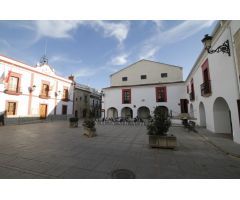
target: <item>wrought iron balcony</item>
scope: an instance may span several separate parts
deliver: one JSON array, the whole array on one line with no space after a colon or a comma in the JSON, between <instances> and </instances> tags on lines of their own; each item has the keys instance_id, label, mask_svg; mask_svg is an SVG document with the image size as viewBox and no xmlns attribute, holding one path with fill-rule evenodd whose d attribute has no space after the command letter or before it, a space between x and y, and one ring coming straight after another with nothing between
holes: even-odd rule
<instances>
[{"instance_id":1,"label":"wrought iron balcony","mask_svg":"<svg viewBox=\"0 0 240 200\"><path fill-rule=\"evenodd\" d=\"M201 96L207 97L205 96L210 96L212 92L211 89L211 81L209 80L200 85L201 92Z\"/></svg>"},{"instance_id":2,"label":"wrought iron balcony","mask_svg":"<svg viewBox=\"0 0 240 200\"><path fill-rule=\"evenodd\" d=\"M189 95L190 101L194 101L195 100L195 96L194 92L190 92Z\"/></svg>"}]
</instances>

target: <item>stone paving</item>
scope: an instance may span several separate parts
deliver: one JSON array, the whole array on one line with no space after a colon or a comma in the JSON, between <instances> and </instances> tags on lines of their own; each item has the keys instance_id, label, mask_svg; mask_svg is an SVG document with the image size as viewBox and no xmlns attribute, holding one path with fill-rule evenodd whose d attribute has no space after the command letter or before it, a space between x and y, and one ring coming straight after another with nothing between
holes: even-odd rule
<instances>
[{"instance_id":1,"label":"stone paving","mask_svg":"<svg viewBox=\"0 0 240 200\"><path fill-rule=\"evenodd\" d=\"M93 138L88 138L83 135L82 127L76 128L68 128L68 121L59 122L32 124L0 127L0 178L54 178L66 178L70 179L75 178L99 179L111 178L110 173L116 169L128 169L133 171L138 179L147 178L153 179L161 178L240 178L240 158L228 155L213 145L204 137L197 133L189 132L182 127L171 127L170 132L178 137L178 148L175 150L153 149L148 147L148 137L146 134L146 127L142 126L102 125L96 125L98 136Z\"/></svg>"}]
</instances>

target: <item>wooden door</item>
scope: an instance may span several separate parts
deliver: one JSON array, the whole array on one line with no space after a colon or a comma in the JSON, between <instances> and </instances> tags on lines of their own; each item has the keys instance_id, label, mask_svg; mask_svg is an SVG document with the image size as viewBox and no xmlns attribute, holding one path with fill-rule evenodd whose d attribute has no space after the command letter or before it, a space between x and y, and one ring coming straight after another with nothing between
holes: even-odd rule
<instances>
[{"instance_id":1,"label":"wooden door","mask_svg":"<svg viewBox=\"0 0 240 200\"><path fill-rule=\"evenodd\" d=\"M47 105L45 104L40 104L40 119L45 119L47 115Z\"/></svg>"},{"instance_id":2,"label":"wooden door","mask_svg":"<svg viewBox=\"0 0 240 200\"><path fill-rule=\"evenodd\" d=\"M188 113L188 100L186 99L180 99L181 113Z\"/></svg>"}]
</instances>

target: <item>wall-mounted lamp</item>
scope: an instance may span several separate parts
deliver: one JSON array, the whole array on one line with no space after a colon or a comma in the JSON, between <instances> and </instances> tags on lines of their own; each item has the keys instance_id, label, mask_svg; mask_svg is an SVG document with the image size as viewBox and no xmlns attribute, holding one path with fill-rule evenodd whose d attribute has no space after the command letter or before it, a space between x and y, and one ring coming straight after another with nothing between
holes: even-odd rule
<instances>
[{"instance_id":1,"label":"wall-mounted lamp","mask_svg":"<svg viewBox=\"0 0 240 200\"><path fill-rule=\"evenodd\" d=\"M36 89L36 85L31 86L33 87L30 86L28 89L30 93L34 91Z\"/></svg>"},{"instance_id":2,"label":"wall-mounted lamp","mask_svg":"<svg viewBox=\"0 0 240 200\"><path fill-rule=\"evenodd\" d=\"M230 52L229 41L227 40L221 45L215 49L216 50L211 49L212 41L212 36L209 36L207 33L202 40L201 40L204 45L206 50L207 50L209 54L212 54L216 52L219 53L219 52L226 53L230 56L231 55Z\"/></svg>"},{"instance_id":3,"label":"wall-mounted lamp","mask_svg":"<svg viewBox=\"0 0 240 200\"><path fill-rule=\"evenodd\" d=\"M55 92L55 97L59 96L61 93L60 89L58 92Z\"/></svg>"}]
</instances>

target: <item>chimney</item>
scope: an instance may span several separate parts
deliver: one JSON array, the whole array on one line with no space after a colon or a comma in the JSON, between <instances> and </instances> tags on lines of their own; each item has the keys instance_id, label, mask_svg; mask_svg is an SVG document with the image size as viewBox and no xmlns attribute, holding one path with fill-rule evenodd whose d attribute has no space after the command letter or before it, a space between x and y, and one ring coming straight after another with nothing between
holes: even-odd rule
<instances>
[{"instance_id":1,"label":"chimney","mask_svg":"<svg viewBox=\"0 0 240 200\"><path fill-rule=\"evenodd\" d=\"M70 80L74 81L74 77L75 76L71 75L67 78Z\"/></svg>"}]
</instances>

